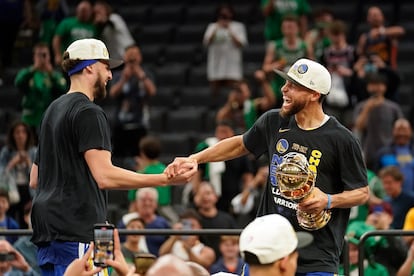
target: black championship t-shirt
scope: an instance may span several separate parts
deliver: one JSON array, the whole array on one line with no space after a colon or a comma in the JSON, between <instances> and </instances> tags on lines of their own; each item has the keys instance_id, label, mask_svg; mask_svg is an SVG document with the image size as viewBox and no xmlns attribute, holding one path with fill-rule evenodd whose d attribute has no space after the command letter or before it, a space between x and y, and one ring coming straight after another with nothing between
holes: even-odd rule
<instances>
[{"instance_id":1,"label":"black championship t-shirt","mask_svg":"<svg viewBox=\"0 0 414 276\"><path fill-rule=\"evenodd\" d=\"M297 204L281 196L278 188L275 171L277 166L282 160L283 156L291 152L296 152L304 155L317 176L315 185L325 193L334 194L353 189L367 186L366 168L363 159L360 145L349 130L344 127L333 117L320 127L313 130L302 130L297 126L294 116L283 119L279 114L278 110L271 110L262 115L251 129L246 132L243 138L245 145L249 151L258 156L264 153L268 155L270 162L268 182L259 206L258 216L275 213L281 214L290 220L296 230L305 231L298 224L296 216ZM349 217L349 209L338 208L332 210L332 216L328 224L323 228L310 232L314 237L314 242L309 246L299 251L298 272L322 271L335 273L338 269L340 254L343 244L343 240Z\"/></svg>"},{"instance_id":2,"label":"black championship t-shirt","mask_svg":"<svg viewBox=\"0 0 414 276\"><path fill-rule=\"evenodd\" d=\"M38 187L33 202L32 216L33 232L32 242L37 243L48 242L53 240L87 242L91 241L93 237L93 224L99 222L105 222L107 209L107 193L99 188L90 171L84 158L84 152L90 149L101 149L111 151L110 131L106 115L100 107L92 102L82 93L69 93L58 98L48 108L42 121L38 151L35 163L39 165L39 172Z\"/></svg>"}]
</instances>

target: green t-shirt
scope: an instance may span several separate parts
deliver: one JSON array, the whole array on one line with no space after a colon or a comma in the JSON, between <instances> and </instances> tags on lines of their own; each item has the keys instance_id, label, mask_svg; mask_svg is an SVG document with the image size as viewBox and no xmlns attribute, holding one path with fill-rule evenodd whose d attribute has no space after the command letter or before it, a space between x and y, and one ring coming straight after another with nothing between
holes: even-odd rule
<instances>
[{"instance_id":1,"label":"green t-shirt","mask_svg":"<svg viewBox=\"0 0 414 276\"><path fill-rule=\"evenodd\" d=\"M366 263L365 265L364 274L366 276L390 276L386 267L378 263L370 264ZM344 269L342 264L339 269L339 275L344 275ZM358 269L357 265L351 265L349 272L351 272L356 269Z\"/></svg>"},{"instance_id":2,"label":"green t-shirt","mask_svg":"<svg viewBox=\"0 0 414 276\"><path fill-rule=\"evenodd\" d=\"M59 71L53 71L50 73L39 71L35 71L32 66L30 66L19 71L15 79L15 85L20 89L23 94L22 103L22 121L31 126L36 127L40 126L40 124L43 114L49 105L53 100L66 92L67 88L67 81Z\"/></svg>"},{"instance_id":3,"label":"green t-shirt","mask_svg":"<svg viewBox=\"0 0 414 276\"><path fill-rule=\"evenodd\" d=\"M298 59L306 57L307 53L307 48L306 43L302 39L298 38L299 42L297 43L297 47L293 49L287 47L283 38L275 41L275 55L274 60L284 60L286 64L284 68L288 68L295 63ZM281 88L285 84L285 80L281 77L276 74L273 74L273 77L270 83L273 91L278 102L281 102L282 98Z\"/></svg>"},{"instance_id":4,"label":"green t-shirt","mask_svg":"<svg viewBox=\"0 0 414 276\"><path fill-rule=\"evenodd\" d=\"M158 205L161 206L169 205L171 202L171 187L169 186L158 186L154 188L157 190L158 194ZM160 162L156 162L147 166L141 171L139 171L139 173L146 174L158 174L163 173L166 167L164 164ZM134 189L128 191L128 198L130 202L135 200L136 191L138 190Z\"/></svg>"},{"instance_id":5,"label":"green t-shirt","mask_svg":"<svg viewBox=\"0 0 414 276\"><path fill-rule=\"evenodd\" d=\"M282 20L284 16L290 14L298 16L307 15L311 13L311 8L307 0L276 0L275 3L275 11L271 14L265 18L265 24L264 35L266 40L269 41L276 40L282 38L281 27ZM266 6L269 2L275 0L261 0L261 4L262 8Z\"/></svg>"},{"instance_id":6,"label":"green t-shirt","mask_svg":"<svg viewBox=\"0 0 414 276\"><path fill-rule=\"evenodd\" d=\"M253 100L249 99L244 102L244 106L243 115L246 129L250 129L252 127L258 116L256 108Z\"/></svg>"},{"instance_id":7,"label":"green t-shirt","mask_svg":"<svg viewBox=\"0 0 414 276\"><path fill-rule=\"evenodd\" d=\"M62 20L59 24L56 29L55 35L60 36L62 41L61 44L61 52L63 53L72 42L76 40L87 38L97 38L98 34L96 27L92 23L84 22L79 22L76 17L70 17Z\"/></svg>"}]
</instances>

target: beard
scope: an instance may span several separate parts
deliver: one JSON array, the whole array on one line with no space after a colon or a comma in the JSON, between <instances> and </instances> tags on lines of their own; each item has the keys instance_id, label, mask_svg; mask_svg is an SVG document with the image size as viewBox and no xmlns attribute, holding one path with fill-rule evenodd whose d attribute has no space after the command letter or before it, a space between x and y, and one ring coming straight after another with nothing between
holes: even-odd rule
<instances>
[{"instance_id":1,"label":"beard","mask_svg":"<svg viewBox=\"0 0 414 276\"><path fill-rule=\"evenodd\" d=\"M297 100L291 104L290 109L287 110L282 107L280 111L280 115L285 118L296 114L302 110L303 110L306 105L306 101L302 99L301 100Z\"/></svg>"},{"instance_id":2,"label":"beard","mask_svg":"<svg viewBox=\"0 0 414 276\"><path fill-rule=\"evenodd\" d=\"M101 100L105 98L107 93L105 84L104 83L102 80L101 76L99 75L94 85L94 93L93 93L95 101L96 100Z\"/></svg>"}]
</instances>

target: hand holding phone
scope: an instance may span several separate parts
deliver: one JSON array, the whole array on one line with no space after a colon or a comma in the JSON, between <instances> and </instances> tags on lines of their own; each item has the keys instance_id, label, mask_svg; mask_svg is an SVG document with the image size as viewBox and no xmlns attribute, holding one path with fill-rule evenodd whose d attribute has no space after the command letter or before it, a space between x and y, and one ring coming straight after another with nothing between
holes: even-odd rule
<instances>
[{"instance_id":1,"label":"hand holding phone","mask_svg":"<svg viewBox=\"0 0 414 276\"><path fill-rule=\"evenodd\" d=\"M107 267L106 260L114 260L114 232L115 226L111 224L95 224L94 227L94 265L97 267Z\"/></svg>"},{"instance_id":2,"label":"hand holding phone","mask_svg":"<svg viewBox=\"0 0 414 276\"><path fill-rule=\"evenodd\" d=\"M191 230L192 228L192 224L190 219L184 219L180 222L182 222L182 229L185 230ZM187 235L183 235L180 237L184 240L188 239L189 236Z\"/></svg>"},{"instance_id":3,"label":"hand holding phone","mask_svg":"<svg viewBox=\"0 0 414 276\"><path fill-rule=\"evenodd\" d=\"M11 252L0 252L0 262L11 261L12 261L16 259L16 257L15 253Z\"/></svg>"}]
</instances>

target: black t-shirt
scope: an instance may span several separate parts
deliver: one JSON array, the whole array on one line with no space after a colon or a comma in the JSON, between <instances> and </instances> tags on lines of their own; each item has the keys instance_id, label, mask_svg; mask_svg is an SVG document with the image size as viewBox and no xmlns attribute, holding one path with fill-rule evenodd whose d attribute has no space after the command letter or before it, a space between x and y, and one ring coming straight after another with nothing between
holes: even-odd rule
<instances>
[{"instance_id":1,"label":"black t-shirt","mask_svg":"<svg viewBox=\"0 0 414 276\"><path fill-rule=\"evenodd\" d=\"M253 127L244 134L243 138L246 148L257 157L265 152L271 161L269 168L270 172L268 182L261 199L258 212L258 217L267 214L278 213L288 218L296 230L305 231L298 224L296 216L297 204L282 197L278 189L275 170L284 155L290 152L297 152L305 155L309 163L317 173L315 185L325 193L334 194L353 189L367 186L366 168L363 159L360 145L350 131L343 126L332 116L322 127L312 130L302 130L297 126L294 116L284 119L280 116L278 110L272 110L267 112L259 118ZM326 226L318 230L309 232L314 236L314 242L308 247L299 250L298 272L323 271L337 273L340 255L343 244L343 240L348 221L350 209L341 208L332 209L332 217Z\"/></svg>"},{"instance_id":2,"label":"black t-shirt","mask_svg":"<svg viewBox=\"0 0 414 276\"><path fill-rule=\"evenodd\" d=\"M51 104L45 113L41 126L38 151L35 162L39 169L38 185L33 203L32 215L33 233L32 241L37 244L56 240L66 241L89 242L93 237L93 223L105 222L107 209L107 193L99 188L90 171L84 157L84 152L91 149L99 149L111 151L110 131L105 113L100 107L92 102L82 93L70 93L60 97Z\"/></svg>"},{"instance_id":3,"label":"black t-shirt","mask_svg":"<svg viewBox=\"0 0 414 276\"><path fill-rule=\"evenodd\" d=\"M236 223L233 217L229 214L220 210L219 209L215 217L207 217L200 214L201 219L200 223L203 229L236 229ZM219 249L220 239L220 235L203 235L199 238L204 244L211 247L215 251L216 255L216 260L222 255Z\"/></svg>"}]
</instances>

